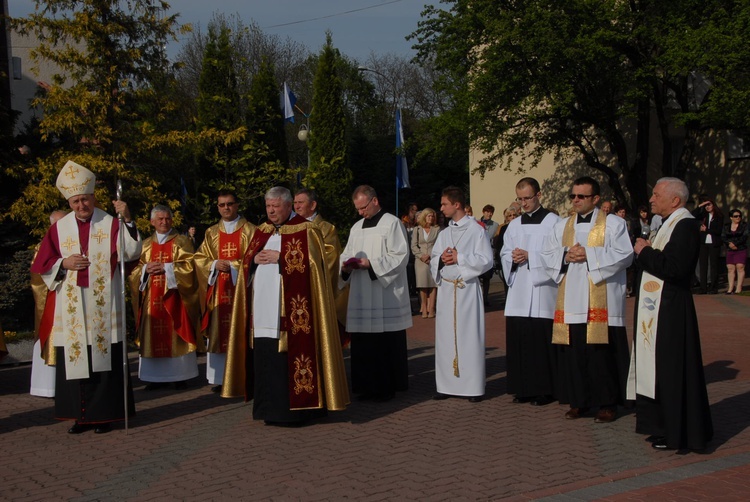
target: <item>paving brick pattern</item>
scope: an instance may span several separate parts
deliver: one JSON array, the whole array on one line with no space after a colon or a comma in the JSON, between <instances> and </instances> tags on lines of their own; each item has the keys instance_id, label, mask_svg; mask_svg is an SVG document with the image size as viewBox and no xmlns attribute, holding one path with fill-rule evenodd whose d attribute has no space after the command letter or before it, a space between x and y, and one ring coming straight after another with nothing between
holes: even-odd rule
<instances>
[{"instance_id":1,"label":"paving brick pattern","mask_svg":"<svg viewBox=\"0 0 750 502\"><path fill-rule=\"evenodd\" d=\"M461 398L434 402L434 319L414 318L415 326L409 332L410 390L385 403L355 401L345 410L304 428L292 429L269 427L252 420L251 404L215 396L202 377L191 381L187 390L146 391L136 377L137 357L130 353L138 414L126 435L122 424L106 435L85 434L74 436L65 433L71 423L52 420L52 400L28 396L30 365L0 368L0 499L18 501L53 500L342 500L594 500L695 500L720 497L726 500L747 500L750 480L750 360L748 321L750 317L750 296L696 296L716 435L706 453L654 451L634 430L634 412L623 409L618 420L609 424L595 424L592 417L571 421L562 419L567 408L556 403L541 407L513 403L505 393L504 317L499 309L487 313L487 400L475 404ZM206 361L199 357L202 373ZM503 298L493 295L494 304Z\"/></svg>"}]
</instances>

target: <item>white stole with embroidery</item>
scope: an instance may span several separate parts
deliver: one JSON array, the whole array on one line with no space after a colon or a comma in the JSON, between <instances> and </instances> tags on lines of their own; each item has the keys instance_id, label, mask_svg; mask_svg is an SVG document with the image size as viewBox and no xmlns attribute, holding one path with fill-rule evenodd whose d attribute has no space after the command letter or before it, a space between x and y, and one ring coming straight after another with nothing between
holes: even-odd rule
<instances>
[{"instance_id":1,"label":"white stole with embroidery","mask_svg":"<svg viewBox=\"0 0 750 502\"><path fill-rule=\"evenodd\" d=\"M655 359L658 324L658 319L661 303L664 281L644 270L642 276L639 292L639 300L634 337L627 388L627 398L633 401L638 394L654 399L656 387ZM670 240L675 225L684 218L693 218L689 211L683 207L671 214L666 224L661 227L653 240L652 247L658 250L662 250Z\"/></svg>"},{"instance_id":2,"label":"white stole with embroidery","mask_svg":"<svg viewBox=\"0 0 750 502\"><path fill-rule=\"evenodd\" d=\"M59 340L64 348L67 380L89 378L87 344L92 346L92 358L91 365L94 372L111 371L112 322L111 265L111 236L113 217L103 211L95 209L91 220L88 245L89 273L89 287L80 288L77 283L77 271L69 269L58 293L61 322L55 324L55 340ZM64 259L74 254L82 254L77 223L74 212L58 221L57 227L61 253Z\"/></svg>"}]
</instances>

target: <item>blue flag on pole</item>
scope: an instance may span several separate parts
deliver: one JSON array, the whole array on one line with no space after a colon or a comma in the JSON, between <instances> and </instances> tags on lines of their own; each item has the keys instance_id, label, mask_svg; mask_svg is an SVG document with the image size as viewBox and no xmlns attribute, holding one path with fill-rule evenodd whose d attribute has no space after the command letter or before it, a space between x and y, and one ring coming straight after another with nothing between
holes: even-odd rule
<instances>
[{"instance_id":1,"label":"blue flag on pole","mask_svg":"<svg viewBox=\"0 0 750 502\"><path fill-rule=\"evenodd\" d=\"M188 192L183 178L180 176L180 195L181 207L183 215L187 214L186 213Z\"/></svg>"},{"instance_id":2,"label":"blue flag on pole","mask_svg":"<svg viewBox=\"0 0 750 502\"><path fill-rule=\"evenodd\" d=\"M293 92L289 88L286 82L284 82L283 87L281 98L281 105L285 122L290 122L294 123L294 107L297 99Z\"/></svg>"},{"instance_id":3,"label":"blue flag on pole","mask_svg":"<svg viewBox=\"0 0 750 502\"><path fill-rule=\"evenodd\" d=\"M397 163L396 178L397 186L399 189L404 188L411 188L410 186L407 160L405 156L400 154L400 150L403 146L404 140L403 130L401 116L401 109L396 109L396 146L399 151L397 155Z\"/></svg>"}]
</instances>

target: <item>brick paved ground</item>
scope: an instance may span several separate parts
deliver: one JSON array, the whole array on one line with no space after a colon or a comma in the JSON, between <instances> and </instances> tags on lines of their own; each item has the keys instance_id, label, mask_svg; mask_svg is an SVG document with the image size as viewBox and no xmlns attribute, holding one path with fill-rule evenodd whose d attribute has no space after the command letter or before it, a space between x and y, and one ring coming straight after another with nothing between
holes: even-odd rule
<instances>
[{"instance_id":1,"label":"brick paved ground","mask_svg":"<svg viewBox=\"0 0 750 502\"><path fill-rule=\"evenodd\" d=\"M385 404L354 401L348 409L302 429L278 429L252 421L250 405L237 400L224 400L211 393L203 379L192 380L188 389L147 392L136 378L135 391L138 413L127 436L121 425L107 435L66 435L69 424L52 420L52 400L28 396L29 365L0 368L0 499L19 501L46 500L323 500L340 499L371 500L585 500L708 499L746 500L750 481L750 354L749 348L750 296L696 296L716 435L706 454L655 451L634 431L634 415L626 410L614 424L594 424L593 419L563 420L565 407L555 404L539 408L511 403L505 392L504 321L500 310L487 313L487 400L476 405L460 399L434 402L433 322L415 317L410 336L410 390ZM130 354L135 377L135 353ZM502 295L495 293L495 305ZM205 359L199 359L204 372Z\"/></svg>"}]
</instances>

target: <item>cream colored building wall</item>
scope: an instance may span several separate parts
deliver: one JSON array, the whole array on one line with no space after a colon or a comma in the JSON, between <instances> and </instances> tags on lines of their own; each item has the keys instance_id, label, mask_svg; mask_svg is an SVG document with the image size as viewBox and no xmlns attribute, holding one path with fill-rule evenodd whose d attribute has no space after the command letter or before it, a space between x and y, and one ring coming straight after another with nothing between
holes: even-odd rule
<instances>
[{"instance_id":1,"label":"cream colored building wall","mask_svg":"<svg viewBox=\"0 0 750 502\"><path fill-rule=\"evenodd\" d=\"M496 220L502 221L502 212L515 198L514 186L523 176L532 176L540 182L542 193L542 203L545 207L556 210L562 215L566 214L570 207L567 197L573 180L581 176L592 176L601 183L603 200L614 200L606 179L601 173L592 169L574 151L556 159L551 153L544 156L537 167L519 172L525 166L517 161L512 171L497 170L486 172L483 178L478 172L470 176L470 200L475 216L479 217L483 206L489 203L496 207ZM695 157L685 176L693 201L697 201L698 195L704 193L715 202L725 215L732 209L740 209L746 221L750 220L750 158L737 160L727 157L727 133L723 131L707 132L699 143ZM661 143L655 140L652 144L648 174L648 193L661 175ZM484 155L472 150L470 154L470 167L472 174ZM606 160L606 154L601 157Z\"/></svg>"},{"instance_id":2,"label":"cream colored building wall","mask_svg":"<svg viewBox=\"0 0 750 502\"><path fill-rule=\"evenodd\" d=\"M496 214L493 219L502 223L502 212L516 199L515 185L521 178L529 176L535 178L541 184L555 173L553 155L546 155L538 166L523 173L501 170L487 171L483 177L478 174L472 174L470 178L470 203L477 218L481 217L481 209L487 204L492 204L495 208ZM484 155L480 152L472 150L469 157L470 167L470 172L474 172Z\"/></svg>"}]
</instances>

